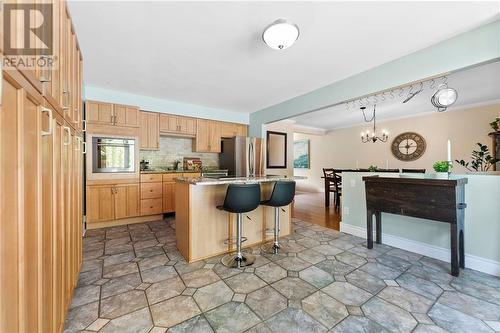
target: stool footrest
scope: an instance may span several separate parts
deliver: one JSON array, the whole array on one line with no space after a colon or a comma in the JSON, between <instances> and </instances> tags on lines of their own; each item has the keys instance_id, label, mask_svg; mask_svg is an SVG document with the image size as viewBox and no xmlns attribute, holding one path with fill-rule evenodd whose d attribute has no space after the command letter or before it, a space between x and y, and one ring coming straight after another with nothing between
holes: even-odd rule
<instances>
[{"instance_id":1,"label":"stool footrest","mask_svg":"<svg viewBox=\"0 0 500 333\"><path fill-rule=\"evenodd\" d=\"M224 242L225 245L236 245L237 243L237 237L233 237L226 239ZM241 239L241 243L245 242L246 240L247 242L247 237L242 237Z\"/></svg>"}]
</instances>

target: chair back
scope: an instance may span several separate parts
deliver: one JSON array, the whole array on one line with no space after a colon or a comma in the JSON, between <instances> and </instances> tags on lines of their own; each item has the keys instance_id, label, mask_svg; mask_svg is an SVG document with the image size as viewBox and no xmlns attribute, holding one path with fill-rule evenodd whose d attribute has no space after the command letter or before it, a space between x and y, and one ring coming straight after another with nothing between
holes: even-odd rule
<instances>
[{"instance_id":1,"label":"chair back","mask_svg":"<svg viewBox=\"0 0 500 333\"><path fill-rule=\"evenodd\" d=\"M230 184L227 189L223 207L224 210L233 213L244 213L252 211L256 209L260 205L261 193L260 184Z\"/></svg>"},{"instance_id":2,"label":"chair back","mask_svg":"<svg viewBox=\"0 0 500 333\"><path fill-rule=\"evenodd\" d=\"M341 176L342 170L334 170L333 175L333 180L334 188L338 190L339 189L342 187L342 178Z\"/></svg>"},{"instance_id":3,"label":"chair back","mask_svg":"<svg viewBox=\"0 0 500 333\"><path fill-rule=\"evenodd\" d=\"M330 177L332 177L334 172L334 169L332 168L323 168L323 173L325 178Z\"/></svg>"},{"instance_id":4,"label":"chair back","mask_svg":"<svg viewBox=\"0 0 500 333\"><path fill-rule=\"evenodd\" d=\"M281 207L289 205L293 200L295 195L295 191L296 185L295 181L277 181L274 186L271 196L269 200L265 202L265 205L276 207Z\"/></svg>"},{"instance_id":5,"label":"chair back","mask_svg":"<svg viewBox=\"0 0 500 333\"><path fill-rule=\"evenodd\" d=\"M426 169L402 169L402 173L424 173L425 175Z\"/></svg>"}]
</instances>

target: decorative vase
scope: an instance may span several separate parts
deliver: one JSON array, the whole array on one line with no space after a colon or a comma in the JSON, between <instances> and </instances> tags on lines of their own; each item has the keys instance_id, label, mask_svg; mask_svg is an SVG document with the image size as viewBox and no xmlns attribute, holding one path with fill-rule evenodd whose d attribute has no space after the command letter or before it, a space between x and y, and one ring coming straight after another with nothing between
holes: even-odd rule
<instances>
[{"instance_id":1,"label":"decorative vase","mask_svg":"<svg viewBox=\"0 0 500 333\"><path fill-rule=\"evenodd\" d=\"M448 172L436 172L435 174L435 178L438 179L448 179Z\"/></svg>"}]
</instances>

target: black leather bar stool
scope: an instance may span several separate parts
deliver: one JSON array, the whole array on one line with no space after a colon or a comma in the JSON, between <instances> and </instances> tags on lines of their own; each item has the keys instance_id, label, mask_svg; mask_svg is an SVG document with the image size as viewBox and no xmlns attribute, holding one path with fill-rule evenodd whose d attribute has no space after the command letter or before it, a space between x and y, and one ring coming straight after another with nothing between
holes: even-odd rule
<instances>
[{"instance_id":1,"label":"black leather bar stool","mask_svg":"<svg viewBox=\"0 0 500 333\"><path fill-rule=\"evenodd\" d=\"M295 194L295 188L296 184L295 181L277 181L274 186L271 196L268 200L261 202L261 205L269 206L275 208L274 240L272 244L270 243L263 246L264 252L278 254L280 249L282 247L279 243L280 222L279 215L281 207L287 206L293 201Z\"/></svg>"},{"instance_id":2,"label":"black leather bar stool","mask_svg":"<svg viewBox=\"0 0 500 333\"><path fill-rule=\"evenodd\" d=\"M236 247L236 253L229 254L223 257L221 261L225 266L238 268L251 265L255 260L255 256L247 254L243 255L241 249L242 242L246 241L246 237L242 237L242 214L255 210L259 206L261 193L260 186L259 184L230 184L227 189L224 202L222 206L217 206L218 209L237 214L236 233L237 233L235 241Z\"/></svg>"}]
</instances>

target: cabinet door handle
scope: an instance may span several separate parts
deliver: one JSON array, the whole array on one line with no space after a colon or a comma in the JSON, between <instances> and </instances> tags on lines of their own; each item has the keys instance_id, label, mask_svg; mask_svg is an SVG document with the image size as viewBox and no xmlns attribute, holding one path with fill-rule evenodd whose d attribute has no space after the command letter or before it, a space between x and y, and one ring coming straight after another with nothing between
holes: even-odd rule
<instances>
[{"instance_id":1,"label":"cabinet door handle","mask_svg":"<svg viewBox=\"0 0 500 333\"><path fill-rule=\"evenodd\" d=\"M51 82L52 78L52 70L50 69L52 66L52 62L47 60L45 61L47 61L49 65L49 69L47 69L48 73L50 73L51 74L47 77L49 78L40 78L40 82L43 83ZM40 55L40 59L49 59L51 58L47 55Z\"/></svg>"},{"instance_id":2,"label":"cabinet door handle","mask_svg":"<svg viewBox=\"0 0 500 333\"><path fill-rule=\"evenodd\" d=\"M67 102L71 99L70 98L71 95L69 90L65 90L65 88L62 93L67 96L67 98L66 102ZM63 105L62 109L65 111L69 111L69 106L65 106Z\"/></svg>"},{"instance_id":3,"label":"cabinet door handle","mask_svg":"<svg viewBox=\"0 0 500 333\"><path fill-rule=\"evenodd\" d=\"M82 120L82 132L86 132L87 130L87 124L86 120Z\"/></svg>"},{"instance_id":4,"label":"cabinet door handle","mask_svg":"<svg viewBox=\"0 0 500 333\"><path fill-rule=\"evenodd\" d=\"M75 138L77 142L77 144L74 150L76 151L80 151L80 139L81 141L80 137L76 136Z\"/></svg>"},{"instance_id":5,"label":"cabinet door handle","mask_svg":"<svg viewBox=\"0 0 500 333\"><path fill-rule=\"evenodd\" d=\"M63 126L64 131L67 133L67 141L64 142L65 147L66 146L71 144L71 132L69 127L65 126Z\"/></svg>"},{"instance_id":6,"label":"cabinet door handle","mask_svg":"<svg viewBox=\"0 0 500 333\"><path fill-rule=\"evenodd\" d=\"M43 136L47 136L52 134L53 132L53 115L52 110L48 108L42 107L41 109L41 113L48 113L49 119L49 127L48 131L43 131L42 129L41 134Z\"/></svg>"},{"instance_id":7,"label":"cabinet door handle","mask_svg":"<svg viewBox=\"0 0 500 333\"><path fill-rule=\"evenodd\" d=\"M83 149L82 148L82 153L85 154L87 153L87 143L84 141L82 141Z\"/></svg>"},{"instance_id":8,"label":"cabinet door handle","mask_svg":"<svg viewBox=\"0 0 500 333\"><path fill-rule=\"evenodd\" d=\"M73 110L75 111L78 116L79 114L79 110L80 109L76 108ZM73 121L75 123L73 124L78 124L79 120L79 116L78 119L77 119Z\"/></svg>"}]
</instances>

